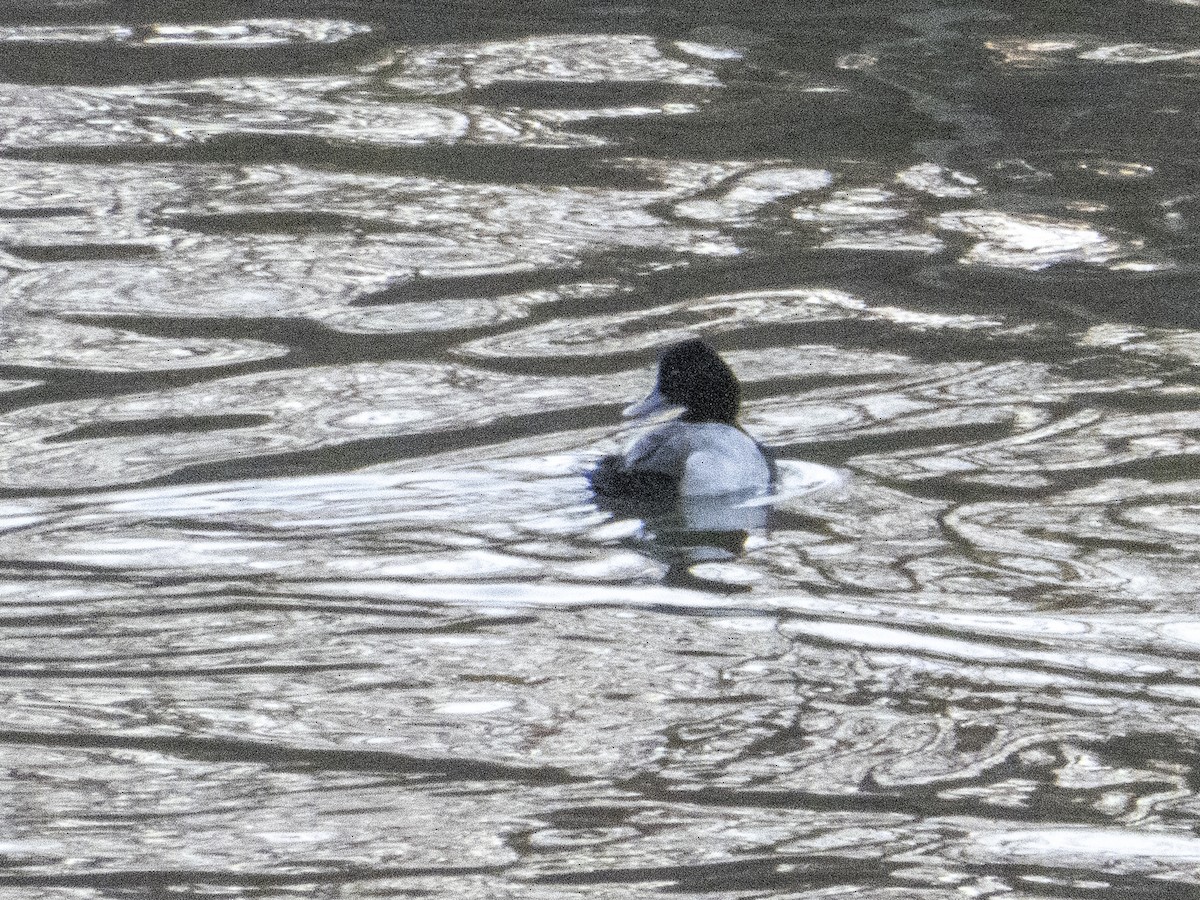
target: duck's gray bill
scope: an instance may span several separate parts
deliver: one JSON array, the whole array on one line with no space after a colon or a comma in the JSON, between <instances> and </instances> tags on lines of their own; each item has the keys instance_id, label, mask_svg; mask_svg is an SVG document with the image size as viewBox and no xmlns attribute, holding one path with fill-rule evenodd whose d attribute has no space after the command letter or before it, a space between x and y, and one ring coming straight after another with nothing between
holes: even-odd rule
<instances>
[{"instance_id":1,"label":"duck's gray bill","mask_svg":"<svg viewBox=\"0 0 1200 900\"><path fill-rule=\"evenodd\" d=\"M656 386L646 398L639 402L631 405L624 409L622 415L627 418L639 418L651 415L670 408L675 405L663 395Z\"/></svg>"}]
</instances>

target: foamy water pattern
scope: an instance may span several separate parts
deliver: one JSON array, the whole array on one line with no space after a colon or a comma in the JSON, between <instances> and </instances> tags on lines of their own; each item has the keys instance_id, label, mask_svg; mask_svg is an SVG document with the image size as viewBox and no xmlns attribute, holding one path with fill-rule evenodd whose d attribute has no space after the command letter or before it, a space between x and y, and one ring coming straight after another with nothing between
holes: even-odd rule
<instances>
[{"instance_id":1,"label":"foamy water pattern","mask_svg":"<svg viewBox=\"0 0 1200 900\"><path fill-rule=\"evenodd\" d=\"M1195 778L1200 669L1195 292L1197 210L1188 143L1195 4L1178 1L1132 23L1088 5L1069 11L883 5L868 20L836 10L612 8L583 3L558 10L346 4L296 17L249 7L204 20L104 3L0 16L0 745L6 752L0 896L76 898L153 893L323 896L568 897L1186 897L1200 879ZM586 471L642 433L618 413L649 388L658 349L695 333L712 340L742 379L744 427L776 453L779 476L771 496L658 510L597 506Z\"/></svg>"}]
</instances>

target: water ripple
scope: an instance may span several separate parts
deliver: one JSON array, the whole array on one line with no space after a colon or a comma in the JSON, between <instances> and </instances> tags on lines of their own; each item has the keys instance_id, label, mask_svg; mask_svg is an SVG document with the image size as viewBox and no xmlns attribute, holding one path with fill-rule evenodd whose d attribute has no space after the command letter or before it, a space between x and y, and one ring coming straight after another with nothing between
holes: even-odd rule
<instances>
[{"instance_id":1,"label":"water ripple","mask_svg":"<svg viewBox=\"0 0 1200 900\"><path fill-rule=\"evenodd\" d=\"M368 26L345 21L316 19L312 20L294 19L247 19L211 24L158 24L151 27L148 34L143 39L146 44L176 44L200 46L239 47L256 47L300 43L334 43L371 31Z\"/></svg>"},{"instance_id":2,"label":"water ripple","mask_svg":"<svg viewBox=\"0 0 1200 900\"><path fill-rule=\"evenodd\" d=\"M943 476L962 477L978 473L1002 474L1039 473L1046 479L1072 472L1103 472L1136 471L1138 463L1149 463L1154 460L1193 457L1199 449L1195 435L1197 420L1195 414L1179 412L1139 415L1085 409L1013 437L966 447L947 447L935 454L923 449L891 455L886 461L866 456L856 461L868 470L902 479Z\"/></svg>"},{"instance_id":3,"label":"water ripple","mask_svg":"<svg viewBox=\"0 0 1200 900\"><path fill-rule=\"evenodd\" d=\"M379 331L392 312L351 307L359 292L378 292L419 274L429 277L506 272L577 265L584 256L617 249L672 249L685 253L725 255L735 252L730 242L712 231L671 225L648 212L648 206L672 196L673 189L619 190L455 183L414 176L378 176L322 172L294 166L249 166L240 170L171 165L148 169L131 167L74 169L19 163L12 173L33 180L45 205L86 208L86 214L15 220L12 229L27 241L61 249L83 237L88 241L69 266L24 266L28 270L2 284L4 293L25 310L71 315L222 317L306 316L331 321L348 330ZM170 250L154 257L128 260L98 258L85 247L131 240L156 241L170 240ZM504 322L513 309L542 299L476 298L479 309L493 308ZM591 287L565 289L561 299L585 299ZM477 327L479 312L464 308L463 327ZM422 314L439 330L444 316L431 309ZM412 330L422 313L415 309L401 330ZM98 181L104 187L89 197L85 186ZM139 178L145 189L135 198L130 197ZM297 227L314 229L306 234L288 233Z\"/></svg>"},{"instance_id":4,"label":"water ripple","mask_svg":"<svg viewBox=\"0 0 1200 900\"><path fill-rule=\"evenodd\" d=\"M715 197L689 200L676 204L674 210L677 215L704 221L738 221L750 217L764 206L801 193L820 190L832 184L833 176L828 171L815 169L768 168L737 176L727 190Z\"/></svg>"},{"instance_id":5,"label":"water ripple","mask_svg":"<svg viewBox=\"0 0 1200 900\"><path fill-rule=\"evenodd\" d=\"M518 41L498 41L472 45L449 44L420 48L395 49L369 67L369 72L386 74L393 87L419 94L440 94L490 86L497 82L544 82L584 84L611 81L650 81L701 87L718 87L721 83L711 71L663 55L652 36L581 34L577 35L537 35Z\"/></svg>"},{"instance_id":6,"label":"water ripple","mask_svg":"<svg viewBox=\"0 0 1200 900\"><path fill-rule=\"evenodd\" d=\"M981 239L959 259L964 263L1038 270L1066 262L1076 262L1098 264L1112 261L1140 248L1140 241L1108 236L1083 223L1056 221L1038 216L1023 216L981 210L969 212L946 213L935 218L934 223L938 228L964 233Z\"/></svg>"},{"instance_id":7,"label":"water ripple","mask_svg":"<svg viewBox=\"0 0 1200 900\"><path fill-rule=\"evenodd\" d=\"M87 370L113 372L171 371L198 368L216 368L285 356L289 350L285 347L260 341L194 338L169 340L148 337L125 331L63 322L52 317L37 316L10 322L5 329L6 350L4 364L59 370Z\"/></svg>"},{"instance_id":8,"label":"water ripple","mask_svg":"<svg viewBox=\"0 0 1200 900\"><path fill-rule=\"evenodd\" d=\"M636 117L696 112L694 104L674 98L635 105L606 103L598 96L596 108L566 115L547 98L548 109L499 108L482 104L441 104L424 98L511 82L653 82L665 85L712 88L720 84L710 72L661 55L650 37L566 36L460 47L406 48L395 53L404 60L362 67L372 75L347 75L211 78L109 87L4 85L3 146L18 149L195 145L226 137L303 137L385 147L453 143L563 148L598 146L607 142L597 136L563 131L559 126L596 117ZM343 40L368 29L348 23L265 20L213 25L158 25L141 42L158 48L267 47L299 41L325 43ZM374 74L401 64L403 72L383 81Z\"/></svg>"},{"instance_id":9,"label":"water ripple","mask_svg":"<svg viewBox=\"0 0 1200 900\"><path fill-rule=\"evenodd\" d=\"M787 324L846 319L866 304L842 291L817 288L798 288L776 291L758 291L702 298L607 315L575 318L569 321L554 321L464 344L458 352L478 358L525 356L577 356L645 349L663 346L700 330L713 334L753 324Z\"/></svg>"},{"instance_id":10,"label":"water ripple","mask_svg":"<svg viewBox=\"0 0 1200 900\"><path fill-rule=\"evenodd\" d=\"M369 31L367 26L344 21L331 20L275 19L244 19L210 24L155 24L140 28L118 25L81 25L77 26L39 25L5 26L0 29L0 43L87 43L108 42L142 44L147 46L169 44L192 46L255 47L303 43L335 43Z\"/></svg>"},{"instance_id":11,"label":"water ripple","mask_svg":"<svg viewBox=\"0 0 1200 900\"><path fill-rule=\"evenodd\" d=\"M13 449L22 447L5 471L6 486L73 487L141 481L201 463L332 447L344 442L380 439L395 448L369 451L386 459L419 435L430 435L436 447L439 434L487 426L523 416L546 416L549 412L591 405L599 383L610 382L613 397L634 394L633 376L561 378L516 377L458 366L390 363L264 373L214 380L194 386L94 400L42 405L9 414L4 424L4 441ZM215 409L227 416L256 416L231 429L204 431L147 428L106 438L72 437L71 432L81 428L102 433L106 424L145 423L210 416ZM97 450L82 467L79 460L85 447ZM51 438L69 439L68 443L52 443Z\"/></svg>"}]
</instances>

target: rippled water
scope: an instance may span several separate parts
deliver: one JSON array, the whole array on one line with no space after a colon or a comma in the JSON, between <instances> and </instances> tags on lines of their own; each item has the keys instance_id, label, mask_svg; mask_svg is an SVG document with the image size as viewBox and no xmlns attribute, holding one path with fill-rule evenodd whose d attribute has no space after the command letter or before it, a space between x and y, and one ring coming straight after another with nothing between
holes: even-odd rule
<instances>
[{"instance_id":1,"label":"rippled water","mask_svg":"<svg viewBox=\"0 0 1200 900\"><path fill-rule=\"evenodd\" d=\"M0 5L0 828L0 896L454 897L1189 898L1200 881L1200 321L1196 128L1200 113L1200 6L1193 0L1130 3L608 4L225 3L211 16L180 4L64 0ZM746 428L779 452L782 485L771 504L655 517L595 505L581 473L636 435L618 411L647 390L657 348L692 333L712 340L744 380Z\"/></svg>"}]
</instances>

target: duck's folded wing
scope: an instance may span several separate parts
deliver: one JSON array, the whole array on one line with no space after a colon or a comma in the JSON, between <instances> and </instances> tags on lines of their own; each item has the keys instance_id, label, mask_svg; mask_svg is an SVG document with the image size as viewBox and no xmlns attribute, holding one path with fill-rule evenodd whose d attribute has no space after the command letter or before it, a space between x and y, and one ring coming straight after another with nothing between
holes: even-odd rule
<instances>
[{"instance_id":1,"label":"duck's folded wing","mask_svg":"<svg viewBox=\"0 0 1200 900\"><path fill-rule=\"evenodd\" d=\"M677 489L676 480L665 473L650 471L627 469L623 457L614 455L602 458L590 474L589 478L593 491L598 494L608 496L635 496L649 498L674 496Z\"/></svg>"},{"instance_id":2,"label":"duck's folded wing","mask_svg":"<svg viewBox=\"0 0 1200 900\"><path fill-rule=\"evenodd\" d=\"M681 472L687 449L679 445L677 429L672 423L644 435L636 441L623 457L623 464L626 470L661 473L677 479Z\"/></svg>"}]
</instances>

